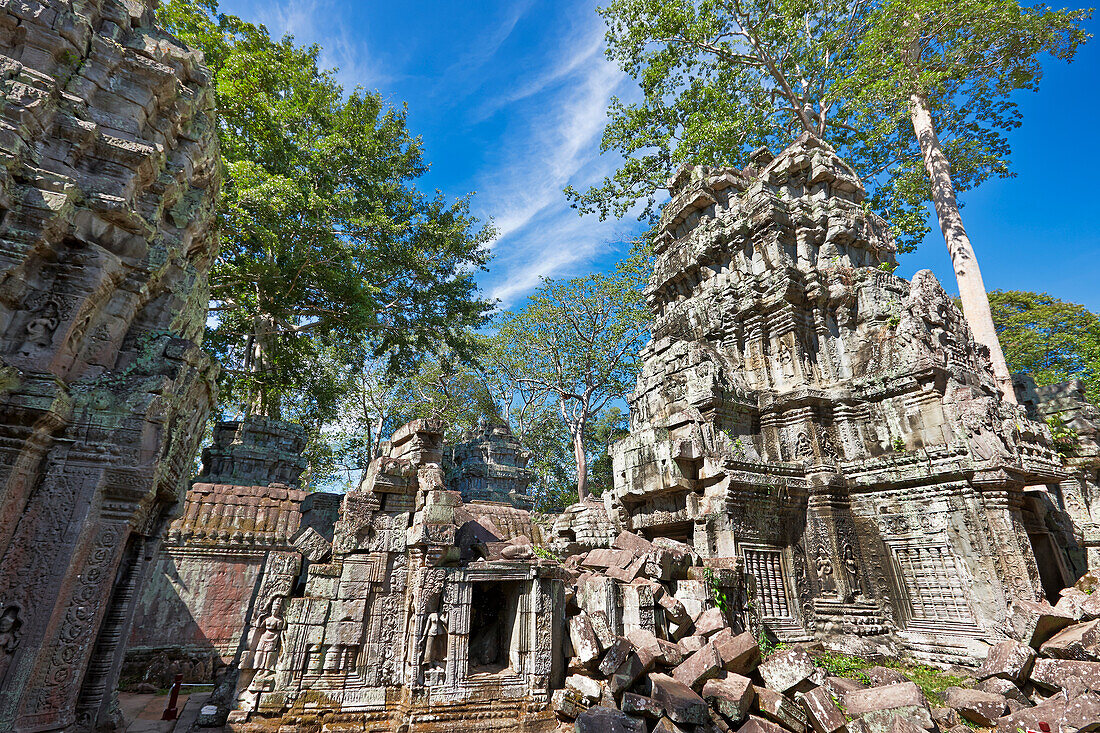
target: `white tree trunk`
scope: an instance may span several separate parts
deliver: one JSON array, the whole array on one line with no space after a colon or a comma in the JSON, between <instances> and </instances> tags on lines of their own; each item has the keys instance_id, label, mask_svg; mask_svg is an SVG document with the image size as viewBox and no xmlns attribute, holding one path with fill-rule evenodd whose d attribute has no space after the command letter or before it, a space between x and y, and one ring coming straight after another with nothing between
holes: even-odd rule
<instances>
[{"instance_id":1,"label":"white tree trunk","mask_svg":"<svg viewBox=\"0 0 1100 733\"><path fill-rule=\"evenodd\" d=\"M582 428L573 431L573 446L576 463L577 475L578 500L582 502L588 498L587 481L587 459L584 447L583 434L583 426Z\"/></svg>"},{"instance_id":2,"label":"white tree trunk","mask_svg":"<svg viewBox=\"0 0 1100 733\"><path fill-rule=\"evenodd\" d=\"M1012 380L994 327L987 294L974 251L962 222L951 177L949 164L940 146L924 95L910 94L910 116L931 184L932 198L943 236L948 248L957 280L963 312L976 341L986 346L989 350L995 379L1005 399L1013 404L1017 402L1012 384Z\"/></svg>"}]
</instances>

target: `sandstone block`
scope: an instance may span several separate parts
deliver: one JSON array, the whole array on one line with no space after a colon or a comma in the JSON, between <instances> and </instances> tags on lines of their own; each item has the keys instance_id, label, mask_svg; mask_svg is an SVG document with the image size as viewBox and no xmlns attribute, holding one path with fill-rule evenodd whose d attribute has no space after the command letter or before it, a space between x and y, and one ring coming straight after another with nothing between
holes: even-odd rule
<instances>
[{"instance_id":1,"label":"sandstone block","mask_svg":"<svg viewBox=\"0 0 1100 733\"><path fill-rule=\"evenodd\" d=\"M800 700L808 722L815 733L837 733L843 730L846 724L846 719L843 713L834 702L827 688L818 687L800 695Z\"/></svg>"},{"instance_id":2,"label":"sandstone block","mask_svg":"<svg viewBox=\"0 0 1100 733\"><path fill-rule=\"evenodd\" d=\"M1083 661L1100 661L1100 618L1072 625L1056 633L1040 646L1039 650L1041 655L1053 658Z\"/></svg>"},{"instance_id":3,"label":"sandstone block","mask_svg":"<svg viewBox=\"0 0 1100 733\"><path fill-rule=\"evenodd\" d=\"M750 716L742 726L737 729L737 733L786 733L786 729L771 721L754 716Z\"/></svg>"},{"instance_id":4,"label":"sandstone block","mask_svg":"<svg viewBox=\"0 0 1100 733\"><path fill-rule=\"evenodd\" d=\"M694 653L703 647L708 642L704 637L700 636L692 635L680 639L677 643L683 654L687 656Z\"/></svg>"},{"instance_id":5,"label":"sandstone block","mask_svg":"<svg viewBox=\"0 0 1100 733\"><path fill-rule=\"evenodd\" d=\"M568 624L570 641L572 645L574 655L578 657L583 665L589 665L594 663L599 659L601 648L588 615L583 612L569 619Z\"/></svg>"},{"instance_id":6,"label":"sandstone block","mask_svg":"<svg viewBox=\"0 0 1100 733\"><path fill-rule=\"evenodd\" d=\"M576 717L573 730L577 733L646 733L647 728L643 719L629 715L619 710L612 708L599 706L590 708Z\"/></svg>"},{"instance_id":7,"label":"sandstone block","mask_svg":"<svg viewBox=\"0 0 1100 733\"><path fill-rule=\"evenodd\" d=\"M633 645L629 640L624 637L616 637L615 641L606 652L598 667L599 672L606 677L612 675L626 659L626 658L633 649Z\"/></svg>"},{"instance_id":8,"label":"sandstone block","mask_svg":"<svg viewBox=\"0 0 1100 733\"><path fill-rule=\"evenodd\" d=\"M1082 689L1092 691L1100 691L1100 662L1087 662L1051 659L1036 659L1030 674L1030 679L1037 684L1047 689L1053 690L1064 689Z\"/></svg>"},{"instance_id":9,"label":"sandstone block","mask_svg":"<svg viewBox=\"0 0 1100 733\"><path fill-rule=\"evenodd\" d=\"M995 644L990 650L986 659L978 670L977 679L996 677L1018 682L1026 679L1036 656L1035 651L1029 646L1020 642L1009 640Z\"/></svg>"},{"instance_id":10,"label":"sandstone block","mask_svg":"<svg viewBox=\"0 0 1100 733\"><path fill-rule=\"evenodd\" d=\"M910 680L895 669L879 666L875 666L863 671L871 682L871 687L879 687L887 685L907 682Z\"/></svg>"},{"instance_id":11,"label":"sandstone block","mask_svg":"<svg viewBox=\"0 0 1100 733\"><path fill-rule=\"evenodd\" d=\"M835 696L840 697L849 692L868 689L868 686L856 680L840 677L831 676L826 678L824 686Z\"/></svg>"},{"instance_id":12,"label":"sandstone block","mask_svg":"<svg viewBox=\"0 0 1100 733\"><path fill-rule=\"evenodd\" d=\"M996 726L996 733L1018 733L1022 730L1033 730L1038 731L1040 722L1050 724L1063 718L1067 702L1064 693L1059 693L1031 708L1022 708L999 719ZM1057 729L1051 724L1052 731Z\"/></svg>"},{"instance_id":13,"label":"sandstone block","mask_svg":"<svg viewBox=\"0 0 1100 733\"><path fill-rule=\"evenodd\" d=\"M613 695L617 696L630 687L644 674L653 669L655 663L656 655L648 648L639 648L630 652L622 664L614 672L609 681L609 686Z\"/></svg>"},{"instance_id":14,"label":"sandstone block","mask_svg":"<svg viewBox=\"0 0 1100 733\"><path fill-rule=\"evenodd\" d=\"M739 722L748 714L756 694L754 687L748 678L737 674L729 674L722 678L708 680L704 685L702 691L702 697L731 723Z\"/></svg>"},{"instance_id":15,"label":"sandstone block","mask_svg":"<svg viewBox=\"0 0 1100 733\"><path fill-rule=\"evenodd\" d=\"M815 673L817 669L808 653L804 650L796 647L775 653L764 662L760 664L758 668L766 687L785 693L793 691L803 691L813 685L810 679Z\"/></svg>"},{"instance_id":16,"label":"sandstone block","mask_svg":"<svg viewBox=\"0 0 1100 733\"><path fill-rule=\"evenodd\" d=\"M1041 644L1062 629L1073 624L1076 620L1072 615L1055 609L1047 603L1017 600L1014 605L1008 620L1010 636L1034 648L1038 648Z\"/></svg>"},{"instance_id":17,"label":"sandstone block","mask_svg":"<svg viewBox=\"0 0 1100 733\"><path fill-rule=\"evenodd\" d=\"M995 693L1003 696L1008 700L1013 700L1024 705L1030 705L1031 703L1017 685L1011 681L1001 678L994 677L981 681L974 688L984 692Z\"/></svg>"},{"instance_id":18,"label":"sandstone block","mask_svg":"<svg viewBox=\"0 0 1100 733\"><path fill-rule=\"evenodd\" d=\"M600 646L602 652L607 650L615 643L615 635L605 611L601 610L596 610L588 614L590 624Z\"/></svg>"},{"instance_id":19,"label":"sandstone block","mask_svg":"<svg viewBox=\"0 0 1100 733\"><path fill-rule=\"evenodd\" d=\"M644 557L654 550L653 544L640 535L627 531L622 531L615 539L613 546L616 549L630 552L636 557Z\"/></svg>"},{"instance_id":20,"label":"sandstone block","mask_svg":"<svg viewBox=\"0 0 1100 733\"><path fill-rule=\"evenodd\" d=\"M1006 713L1007 709L1006 698L1001 695L978 690L955 687L949 687L945 692L945 704L958 711L963 718L978 725L988 727L994 725L997 719Z\"/></svg>"},{"instance_id":21,"label":"sandstone block","mask_svg":"<svg viewBox=\"0 0 1100 733\"><path fill-rule=\"evenodd\" d=\"M562 688L554 691L551 697L551 701L550 705L551 709L558 718L565 720L573 720L584 711L588 707L582 702L580 694L573 690Z\"/></svg>"},{"instance_id":22,"label":"sandstone block","mask_svg":"<svg viewBox=\"0 0 1100 733\"><path fill-rule=\"evenodd\" d=\"M631 692L624 692L622 698L620 706L622 711L630 715L641 716L653 719L657 719L661 717L663 713L663 708L660 703L650 697L636 694Z\"/></svg>"},{"instance_id":23,"label":"sandstone block","mask_svg":"<svg viewBox=\"0 0 1100 733\"><path fill-rule=\"evenodd\" d=\"M755 686L756 696L754 702L755 709L765 717L782 725L786 728L797 733L803 733L809 728L805 713L798 704L784 694L768 688Z\"/></svg>"},{"instance_id":24,"label":"sandstone block","mask_svg":"<svg viewBox=\"0 0 1100 733\"><path fill-rule=\"evenodd\" d=\"M706 704L703 699L689 687L669 676L659 673L650 674L650 682L652 687L651 696L661 704L665 712L674 722L684 724L702 725L709 721Z\"/></svg>"},{"instance_id":25,"label":"sandstone block","mask_svg":"<svg viewBox=\"0 0 1100 733\"><path fill-rule=\"evenodd\" d=\"M669 667L674 667L680 664L684 658L684 654L678 645L656 637L650 630L636 629L629 632L626 636L636 647L649 649L655 656L657 663Z\"/></svg>"},{"instance_id":26,"label":"sandstone block","mask_svg":"<svg viewBox=\"0 0 1100 733\"><path fill-rule=\"evenodd\" d=\"M723 629L728 628L728 624L722 611L717 608L710 608L701 613L694 621L696 634L701 636L708 637Z\"/></svg>"},{"instance_id":27,"label":"sandstone block","mask_svg":"<svg viewBox=\"0 0 1100 733\"><path fill-rule=\"evenodd\" d=\"M931 717L940 730L947 730L958 725L962 725L962 718L956 709L949 707L936 707L931 709Z\"/></svg>"},{"instance_id":28,"label":"sandstone block","mask_svg":"<svg viewBox=\"0 0 1100 733\"><path fill-rule=\"evenodd\" d=\"M601 698L602 687L598 681L586 676L578 675L571 675L565 679L565 685L566 689L571 690L577 693L583 702L590 705Z\"/></svg>"},{"instance_id":29,"label":"sandstone block","mask_svg":"<svg viewBox=\"0 0 1100 733\"><path fill-rule=\"evenodd\" d=\"M718 676L723 668L722 660L717 649L714 644L708 642L696 652L689 656L673 670L672 675L676 680L692 688L699 686L705 681Z\"/></svg>"},{"instance_id":30,"label":"sandstone block","mask_svg":"<svg viewBox=\"0 0 1100 733\"><path fill-rule=\"evenodd\" d=\"M928 703L920 689L912 681L846 693L842 698L845 709L849 716L860 718L867 726L870 733L884 733L889 732L894 716L909 720L926 730L932 730L933 724Z\"/></svg>"},{"instance_id":31,"label":"sandstone block","mask_svg":"<svg viewBox=\"0 0 1100 733\"><path fill-rule=\"evenodd\" d=\"M661 718L651 733L690 733L694 726L683 727L679 725L666 716Z\"/></svg>"},{"instance_id":32,"label":"sandstone block","mask_svg":"<svg viewBox=\"0 0 1100 733\"><path fill-rule=\"evenodd\" d=\"M735 635L718 634L713 642L719 653L724 669L740 674L748 674L758 667L760 656L758 644L750 631Z\"/></svg>"}]
</instances>

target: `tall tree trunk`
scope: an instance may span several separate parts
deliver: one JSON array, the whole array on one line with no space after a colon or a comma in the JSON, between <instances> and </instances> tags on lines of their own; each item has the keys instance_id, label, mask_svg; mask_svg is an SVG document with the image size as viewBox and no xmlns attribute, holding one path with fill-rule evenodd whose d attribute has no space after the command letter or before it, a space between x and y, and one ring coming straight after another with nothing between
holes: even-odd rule
<instances>
[{"instance_id":1,"label":"tall tree trunk","mask_svg":"<svg viewBox=\"0 0 1100 733\"><path fill-rule=\"evenodd\" d=\"M948 248L957 280L963 312L976 341L988 347L995 379L1005 399L1013 404L1017 402L1012 384L1012 379L1005 360L993 322L987 294L973 248L962 223L948 163L939 143L925 96L915 93L910 95L910 116L931 184L932 198L942 233Z\"/></svg>"},{"instance_id":2,"label":"tall tree trunk","mask_svg":"<svg viewBox=\"0 0 1100 733\"><path fill-rule=\"evenodd\" d=\"M583 437L583 424L577 428L573 430L573 446L576 463L577 475L578 500L582 502L588 498L587 479L587 461Z\"/></svg>"}]
</instances>

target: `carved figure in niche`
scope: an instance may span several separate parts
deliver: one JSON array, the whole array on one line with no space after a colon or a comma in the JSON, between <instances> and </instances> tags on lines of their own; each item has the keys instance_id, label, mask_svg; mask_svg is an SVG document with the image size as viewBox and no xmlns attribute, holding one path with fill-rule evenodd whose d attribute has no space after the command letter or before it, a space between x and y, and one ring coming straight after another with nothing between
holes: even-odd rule
<instances>
[{"instance_id":1,"label":"carved figure in niche","mask_svg":"<svg viewBox=\"0 0 1100 733\"><path fill-rule=\"evenodd\" d=\"M282 632L286 625L284 621L277 614L279 610L279 599L275 598L272 602L268 617L262 623L263 631L258 641L253 659L253 668L260 671L274 673L279 650Z\"/></svg>"},{"instance_id":2,"label":"carved figure in niche","mask_svg":"<svg viewBox=\"0 0 1100 733\"><path fill-rule=\"evenodd\" d=\"M826 552L823 548L819 547L816 554L816 572L818 577L821 590L823 594L835 594L836 589L834 575L834 570L831 560Z\"/></svg>"},{"instance_id":3,"label":"carved figure in niche","mask_svg":"<svg viewBox=\"0 0 1100 733\"><path fill-rule=\"evenodd\" d=\"M779 342L779 357L782 371L785 376L793 376L793 357L792 348L789 342L786 338L781 338Z\"/></svg>"},{"instance_id":4,"label":"carved figure in niche","mask_svg":"<svg viewBox=\"0 0 1100 733\"><path fill-rule=\"evenodd\" d=\"M978 416L971 414L963 416L963 422L967 432L968 441L972 450L977 458L982 461L987 461L1007 457L1009 453L1002 438Z\"/></svg>"},{"instance_id":5,"label":"carved figure in niche","mask_svg":"<svg viewBox=\"0 0 1100 733\"><path fill-rule=\"evenodd\" d=\"M32 319L26 324L24 340L19 349L19 355L26 357L48 349L51 345L53 336L60 323L60 316L57 304L51 300L46 303L41 314Z\"/></svg>"},{"instance_id":6,"label":"carved figure in niche","mask_svg":"<svg viewBox=\"0 0 1100 733\"><path fill-rule=\"evenodd\" d=\"M862 595L858 575L858 563L854 555L854 551L850 543L845 542L842 559L849 586L849 595L848 599L851 600Z\"/></svg>"},{"instance_id":7,"label":"carved figure in niche","mask_svg":"<svg viewBox=\"0 0 1100 733\"><path fill-rule=\"evenodd\" d=\"M427 684L441 684L444 676L433 672L438 669L442 673L447 654L448 624L446 613L434 611L428 614L425 624L425 629L421 639L419 654L420 660L420 667L424 672L424 679Z\"/></svg>"},{"instance_id":8,"label":"carved figure in niche","mask_svg":"<svg viewBox=\"0 0 1100 733\"><path fill-rule=\"evenodd\" d=\"M829 431L823 427L819 434L820 447L823 454L835 460L840 460L840 456L839 452L831 439Z\"/></svg>"},{"instance_id":9,"label":"carved figure in niche","mask_svg":"<svg viewBox=\"0 0 1100 733\"><path fill-rule=\"evenodd\" d=\"M19 643L21 635L22 619L22 606L16 602L6 606L0 616L0 680L3 680L10 662Z\"/></svg>"},{"instance_id":10,"label":"carved figure in niche","mask_svg":"<svg viewBox=\"0 0 1100 733\"><path fill-rule=\"evenodd\" d=\"M813 458L814 454L812 446L805 432L801 432L797 435L795 450L795 458Z\"/></svg>"}]
</instances>

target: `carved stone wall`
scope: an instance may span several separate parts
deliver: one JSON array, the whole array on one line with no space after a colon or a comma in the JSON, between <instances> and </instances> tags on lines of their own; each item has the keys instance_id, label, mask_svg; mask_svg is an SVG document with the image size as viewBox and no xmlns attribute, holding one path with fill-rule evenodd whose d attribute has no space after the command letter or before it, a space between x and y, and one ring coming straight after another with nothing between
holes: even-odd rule
<instances>
[{"instance_id":1,"label":"carved stone wall","mask_svg":"<svg viewBox=\"0 0 1100 733\"><path fill-rule=\"evenodd\" d=\"M509 503L517 507L529 510L533 507L534 499L525 493L536 476L527 466L531 458L530 452L523 448L505 424L488 425L477 436L458 444L444 448L444 467L448 475L448 485L452 490L459 491L465 501L488 501Z\"/></svg>"},{"instance_id":2,"label":"carved stone wall","mask_svg":"<svg viewBox=\"0 0 1100 733\"><path fill-rule=\"evenodd\" d=\"M460 494L445 484L441 424L418 420L393 434L388 454L372 461L359 488L345 495L328 562L309 565L301 590L277 596L251 619L248 652L242 659L234 712L229 716L235 730L269 730L276 718L283 727L298 727L323 718L327 724L365 730L552 730L556 724L546 708L550 690L561 683L564 666L565 571L556 563L536 558L529 539L535 531L527 511L502 504L463 503Z\"/></svg>"},{"instance_id":3,"label":"carved stone wall","mask_svg":"<svg viewBox=\"0 0 1100 733\"><path fill-rule=\"evenodd\" d=\"M218 169L212 91L200 58L154 26L151 3L108 1L10 3L0 10L0 161L0 505L0 607L15 610L17 643L0 654L0 731L85 730L106 719L137 594L161 535L180 500L213 394L214 367L199 349L208 301L207 273L217 248L213 211Z\"/></svg>"},{"instance_id":4,"label":"carved stone wall","mask_svg":"<svg viewBox=\"0 0 1100 733\"><path fill-rule=\"evenodd\" d=\"M1100 409L1086 401L1084 384L1079 380L1038 387L1030 377L1017 374L1014 380L1018 399L1037 420L1053 419L1057 424L1075 433L1076 437L1065 449L1064 464L1069 477L1047 492L1033 491L1033 500L1043 508L1049 500L1057 512L1041 512L1044 530L1059 536L1074 532L1087 554L1069 569L1071 574L1080 574L1083 565L1089 570L1100 568ZM1072 521L1072 526L1066 527L1060 518L1063 511Z\"/></svg>"},{"instance_id":5,"label":"carved stone wall","mask_svg":"<svg viewBox=\"0 0 1100 733\"><path fill-rule=\"evenodd\" d=\"M961 314L929 271L918 272L911 283L893 275L895 250L886 223L863 207L864 189L850 167L827 146L806 134L776 158L761 150L747 170L684 168L671 184L673 199L664 210L655 243L655 267L646 295L656 319L631 407L631 435L613 447L615 486L605 505L619 528L688 542L705 558L737 558L756 588L755 611L783 639L826 637L850 641L853 648L901 649L935 662L980 659L986 639L1001 635L1011 599L1034 599L1064 580L1043 578L1031 546L1037 519L1025 490L1064 478L1047 427L999 398L985 350L975 343ZM1071 560L1061 545L1051 551Z\"/></svg>"}]
</instances>

